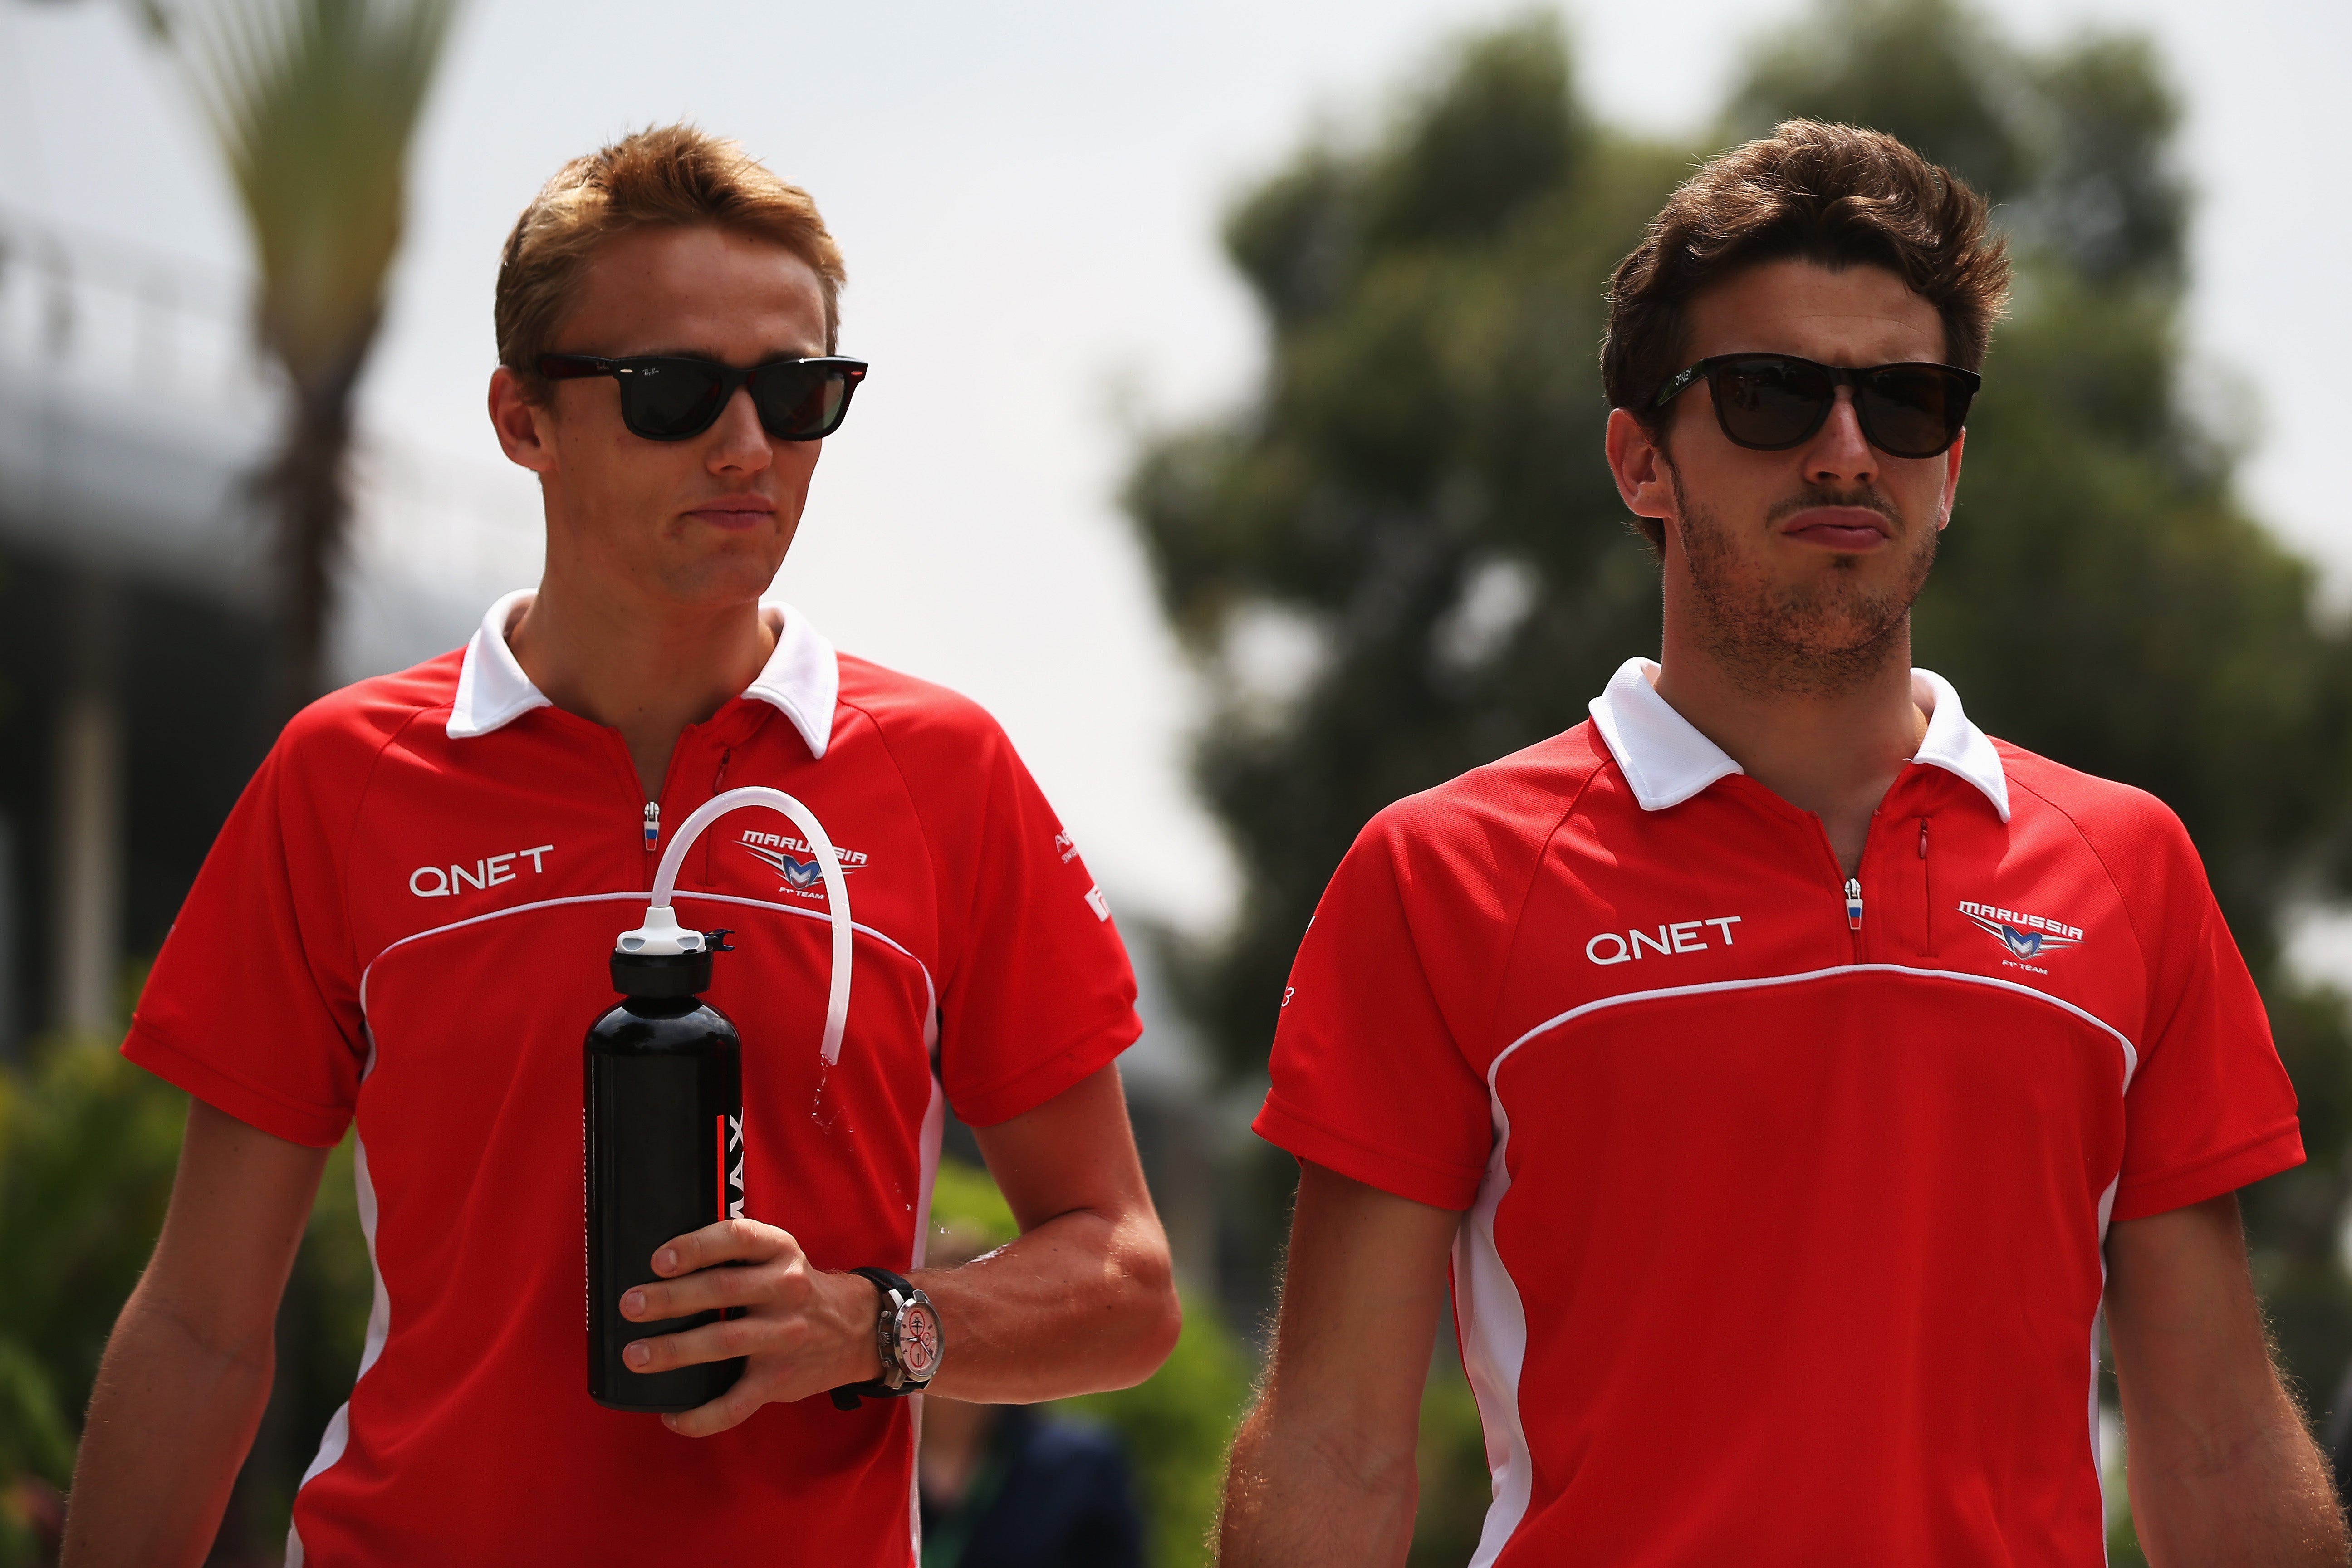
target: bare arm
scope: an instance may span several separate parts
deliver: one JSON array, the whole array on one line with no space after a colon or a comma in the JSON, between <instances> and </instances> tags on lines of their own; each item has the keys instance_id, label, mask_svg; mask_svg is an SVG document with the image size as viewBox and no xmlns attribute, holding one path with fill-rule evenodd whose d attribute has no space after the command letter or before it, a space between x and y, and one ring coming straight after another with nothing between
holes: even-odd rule
<instances>
[{"instance_id":1,"label":"bare arm","mask_svg":"<svg viewBox=\"0 0 2352 1568\"><path fill-rule=\"evenodd\" d=\"M922 1271L914 1280L936 1303L947 1346L936 1386L940 1394L971 1402L1024 1403L1127 1385L1150 1375L1172 1347L1180 1321L1166 1241L1140 1172L1116 1067L1107 1067L1031 1111L978 1133L982 1152L1024 1231L1014 1243L958 1269ZM729 1429L771 1401L791 1401L878 1375L874 1333L879 1297L865 1278L814 1269L788 1232L748 1220L719 1224L677 1239L653 1265L672 1282L639 1287L624 1297L624 1316L657 1321L720 1306L745 1306L745 1316L633 1345L628 1364L649 1372L739 1354L751 1358L744 1375L729 1394L698 1409L662 1418L673 1430L697 1436ZM733 1258L746 1267L713 1268Z\"/></svg>"},{"instance_id":2,"label":"bare arm","mask_svg":"<svg viewBox=\"0 0 2352 1568\"><path fill-rule=\"evenodd\" d=\"M2234 1194L2168 1213L2115 1224L2107 1243L2110 1276L2106 1312L2126 1430L2129 1487L2138 1540L2156 1568L2234 1564L2317 1567L2347 1563L2346 1534L2325 1465L2273 1368L2252 1285Z\"/></svg>"},{"instance_id":3,"label":"bare arm","mask_svg":"<svg viewBox=\"0 0 2352 1568\"><path fill-rule=\"evenodd\" d=\"M1303 1162L1275 1349L1260 1398L1236 1437L1228 1474L1220 1557L1225 1568L1363 1568L1403 1563L1411 1542L1418 1493L1413 1460L1421 1401L1444 1295L1445 1259L1461 1216L1391 1194Z\"/></svg>"},{"instance_id":4,"label":"bare arm","mask_svg":"<svg viewBox=\"0 0 2352 1568\"><path fill-rule=\"evenodd\" d=\"M77 1462L63 1558L68 1568L197 1564L209 1550L236 1475L262 1415L273 1375L275 1317L328 1152L285 1142L193 1100L171 1201L154 1255L115 1325L100 1368Z\"/></svg>"}]
</instances>

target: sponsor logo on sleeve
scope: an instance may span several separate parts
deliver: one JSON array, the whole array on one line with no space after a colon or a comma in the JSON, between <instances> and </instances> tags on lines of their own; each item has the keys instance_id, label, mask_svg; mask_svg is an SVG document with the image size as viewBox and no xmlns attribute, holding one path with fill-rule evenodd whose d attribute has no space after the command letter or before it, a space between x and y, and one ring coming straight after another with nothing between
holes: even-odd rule
<instances>
[{"instance_id":1,"label":"sponsor logo on sleeve","mask_svg":"<svg viewBox=\"0 0 2352 1568\"><path fill-rule=\"evenodd\" d=\"M823 874L821 863L806 841L787 835L746 829L740 837L740 847L784 879L778 890L814 899L823 898ZM845 878L867 866L869 857L863 852L835 845L835 854Z\"/></svg>"}]
</instances>

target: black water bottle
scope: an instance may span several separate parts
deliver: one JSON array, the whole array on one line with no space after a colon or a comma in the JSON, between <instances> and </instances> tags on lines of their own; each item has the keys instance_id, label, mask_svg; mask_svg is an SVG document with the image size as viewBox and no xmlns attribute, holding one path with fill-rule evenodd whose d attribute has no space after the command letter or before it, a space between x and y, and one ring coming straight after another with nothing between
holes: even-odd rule
<instances>
[{"instance_id":1,"label":"black water bottle","mask_svg":"<svg viewBox=\"0 0 2352 1568\"><path fill-rule=\"evenodd\" d=\"M742 1373L740 1357L645 1374L627 1368L621 1352L635 1340L683 1331L720 1319L719 1310L651 1322L623 1318L619 1300L630 1288L657 1280L650 1259L663 1243L742 1211L743 1148L740 1036L729 1018L699 998L710 983L713 952L725 952L724 931L684 934L698 951L658 953L614 952L611 981L625 998L590 1027L583 1050L589 1394L601 1405L631 1412L674 1412L691 1409L724 1394Z\"/></svg>"}]
</instances>

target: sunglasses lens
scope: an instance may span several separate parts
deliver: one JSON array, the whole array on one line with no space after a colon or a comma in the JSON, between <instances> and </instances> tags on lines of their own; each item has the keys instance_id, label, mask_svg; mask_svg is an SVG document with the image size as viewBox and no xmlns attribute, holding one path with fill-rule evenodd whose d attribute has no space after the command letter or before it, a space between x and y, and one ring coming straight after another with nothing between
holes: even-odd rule
<instances>
[{"instance_id":1,"label":"sunglasses lens","mask_svg":"<svg viewBox=\"0 0 2352 1568\"><path fill-rule=\"evenodd\" d=\"M621 378L624 421L635 434L656 440L677 440L698 434L713 423L724 396L723 382L713 367L688 360L635 361L632 373Z\"/></svg>"},{"instance_id":2,"label":"sunglasses lens","mask_svg":"<svg viewBox=\"0 0 2352 1568\"><path fill-rule=\"evenodd\" d=\"M1781 449L1802 440L1818 429L1835 394L1832 382L1818 368L1794 360L1769 356L1727 362L1715 369L1711 378L1715 405L1721 428L1735 443L1758 449Z\"/></svg>"},{"instance_id":3,"label":"sunglasses lens","mask_svg":"<svg viewBox=\"0 0 2352 1568\"><path fill-rule=\"evenodd\" d=\"M762 425L772 435L783 439L813 439L831 433L839 422L848 395L849 383L845 373L838 367L787 363L764 367L752 378L751 388Z\"/></svg>"},{"instance_id":4,"label":"sunglasses lens","mask_svg":"<svg viewBox=\"0 0 2352 1568\"><path fill-rule=\"evenodd\" d=\"M1948 449L1962 426L1972 393L1964 382L1934 365L1891 366L1868 377L1857 386L1857 413L1870 442L1893 456L1916 458L1935 456Z\"/></svg>"}]
</instances>

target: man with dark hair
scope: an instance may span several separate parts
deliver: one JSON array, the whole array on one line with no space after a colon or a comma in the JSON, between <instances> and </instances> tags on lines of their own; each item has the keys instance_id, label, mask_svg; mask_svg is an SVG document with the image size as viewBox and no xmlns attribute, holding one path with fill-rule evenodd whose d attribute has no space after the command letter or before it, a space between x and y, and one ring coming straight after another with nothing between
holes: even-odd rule
<instances>
[{"instance_id":1,"label":"man with dark hair","mask_svg":"<svg viewBox=\"0 0 2352 1568\"><path fill-rule=\"evenodd\" d=\"M1884 134L1798 121L1709 163L1675 195L1615 277L1606 351L1609 464L1661 553L1664 658L1627 661L1574 730L1384 810L1335 873L1290 974L1258 1130L1302 1163L1277 1342L1260 1402L1235 1443L1223 1528L1226 1568L1402 1562L1412 1526L1415 1415L1449 1264L1459 1342L1483 1417L1495 1495L1475 1564L1944 1563L2085 1568L2105 1562L2096 1408L2102 1308L2120 1383L2139 1537L2155 1563L2343 1563L2346 1540L2322 1464L2271 1363L2238 1226L2234 1190L2302 1160L2294 1100L2256 994L2180 825L2158 801L1987 739L1944 680L1909 666L1909 613L1953 508L1967 410L2008 272L1975 193Z\"/></svg>"},{"instance_id":2,"label":"man with dark hair","mask_svg":"<svg viewBox=\"0 0 2352 1568\"><path fill-rule=\"evenodd\" d=\"M506 453L541 481L549 541L541 587L500 598L464 649L327 697L291 721L226 826L153 968L123 1050L194 1096L174 1193L155 1256L109 1342L79 1457L65 1556L77 1568L201 1562L269 1389L273 1320L327 1152L356 1123L359 1207L377 1279L359 1379L293 1499L290 1563L799 1563L910 1568L916 1553L914 1411L903 1394L1020 1403L1134 1384L1160 1364L1178 1327L1167 1247L1138 1165L1114 1059L1139 1034L1131 974L1101 892L1001 730L964 699L843 654L768 590L794 537L818 456L866 367L833 353L841 259L812 201L726 142L676 125L636 134L562 169L518 221L499 277L489 416ZM713 1135L710 1192L734 1214L626 1259L639 1284L584 1302L583 1034L614 1001L607 960L645 910L662 855L718 795L748 784L788 792L822 826L750 813L718 815L678 868L675 904L684 918L735 932L708 994L740 1027L743 1120ZM946 1110L970 1123L1024 1233L978 1268L925 1269L921 1242ZM615 1377L740 1360L741 1375L716 1400L657 1415L591 1401L583 1309L642 1324ZM828 1002L845 951L846 1016Z\"/></svg>"}]
</instances>

